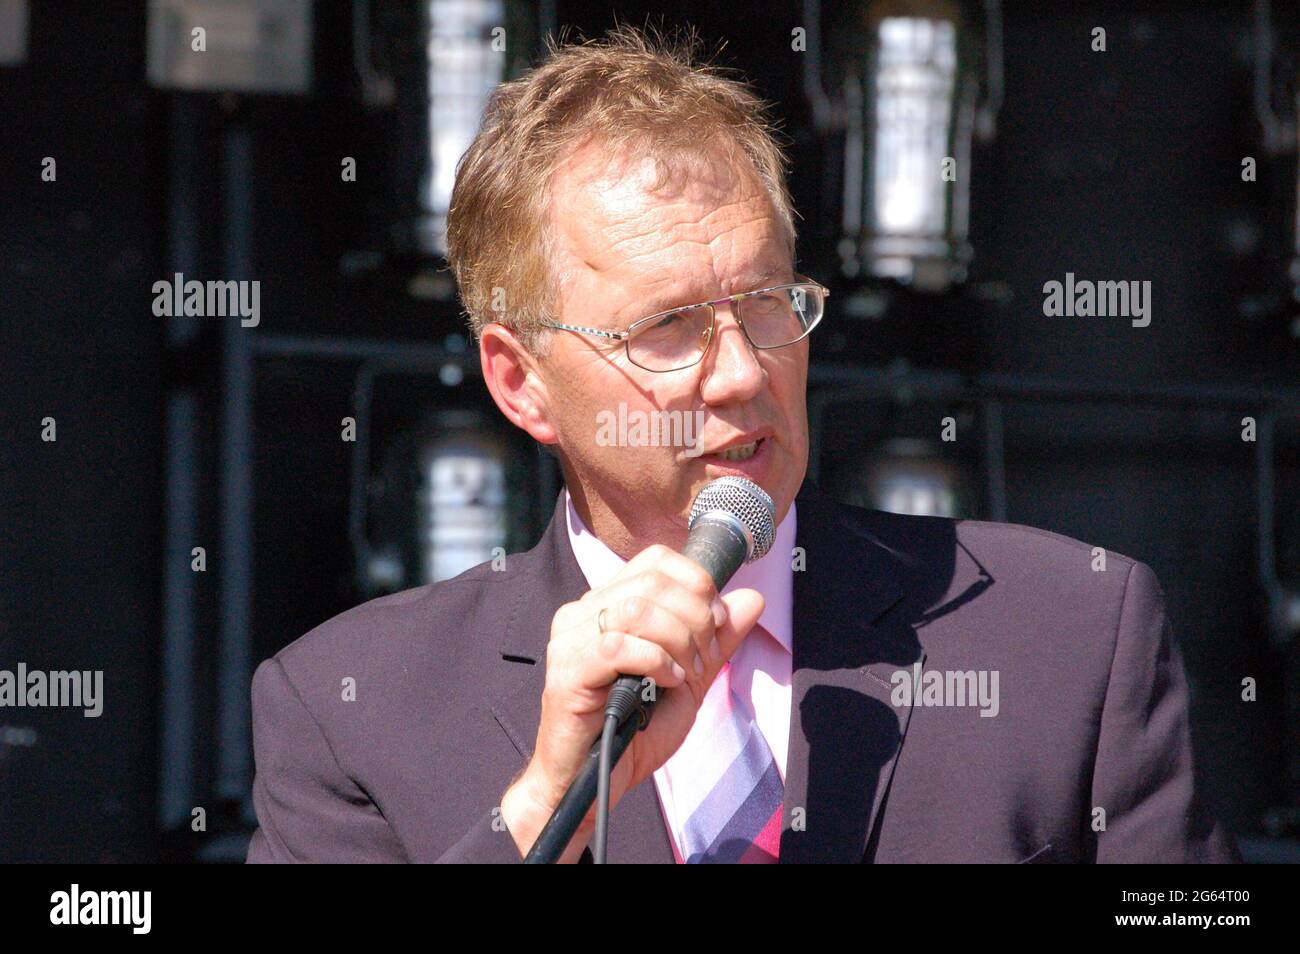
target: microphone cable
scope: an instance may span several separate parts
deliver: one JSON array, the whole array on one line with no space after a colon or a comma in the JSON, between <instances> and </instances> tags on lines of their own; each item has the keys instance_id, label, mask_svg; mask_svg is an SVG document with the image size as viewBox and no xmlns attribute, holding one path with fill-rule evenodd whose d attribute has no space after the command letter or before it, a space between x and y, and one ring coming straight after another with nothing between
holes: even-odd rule
<instances>
[{"instance_id":1,"label":"microphone cable","mask_svg":"<svg viewBox=\"0 0 1300 954\"><path fill-rule=\"evenodd\" d=\"M617 716L606 715L600 743L599 765L598 769L597 810L593 850L594 864L604 864L606 860L608 825L610 776L612 772L611 759L614 740L618 724Z\"/></svg>"},{"instance_id":2,"label":"microphone cable","mask_svg":"<svg viewBox=\"0 0 1300 954\"><path fill-rule=\"evenodd\" d=\"M619 727L634 716L638 719L637 731L644 729L649 722L652 706L643 705L640 694L643 678L634 676L619 676L610 691L605 708L605 719L600 740L597 770L596 823L592 849L594 864L606 864L609 806L609 791L613 765L613 750Z\"/></svg>"}]
</instances>

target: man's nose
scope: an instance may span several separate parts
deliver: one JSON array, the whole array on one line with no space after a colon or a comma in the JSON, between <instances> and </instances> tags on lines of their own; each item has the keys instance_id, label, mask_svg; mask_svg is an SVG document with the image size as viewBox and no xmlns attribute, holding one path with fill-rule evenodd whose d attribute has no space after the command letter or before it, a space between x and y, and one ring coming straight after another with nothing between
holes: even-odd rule
<instances>
[{"instance_id":1,"label":"man's nose","mask_svg":"<svg viewBox=\"0 0 1300 954\"><path fill-rule=\"evenodd\" d=\"M734 304L719 305L714 328L714 338L702 363L701 395L708 404L723 404L744 401L752 398L762 390L767 381L767 373L732 312Z\"/></svg>"}]
</instances>

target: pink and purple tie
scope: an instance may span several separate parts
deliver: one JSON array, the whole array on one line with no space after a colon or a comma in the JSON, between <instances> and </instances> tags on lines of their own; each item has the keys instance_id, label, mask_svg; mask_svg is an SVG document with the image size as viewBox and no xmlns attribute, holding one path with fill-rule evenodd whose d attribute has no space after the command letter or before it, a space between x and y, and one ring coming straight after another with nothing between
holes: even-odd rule
<instances>
[{"instance_id":1,"label":"pink and purple tie","mask_svg":"<svg viewBox=\"0 0 1300 954\"><path fill-rule=\"evenodd\" d=\"M672 759L674 796L690 807L673 852L678 863L774 863L778 860L783 806L783 783L768 745L755 720L731 688L732 666L727 662L711 686L687 738Z\"/></svg>"}]
</instances>

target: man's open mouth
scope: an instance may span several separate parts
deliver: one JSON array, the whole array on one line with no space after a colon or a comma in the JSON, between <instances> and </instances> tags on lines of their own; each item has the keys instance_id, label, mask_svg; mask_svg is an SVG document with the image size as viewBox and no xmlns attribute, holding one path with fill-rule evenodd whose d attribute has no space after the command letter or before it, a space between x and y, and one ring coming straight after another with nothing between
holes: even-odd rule
<instances>
[{"instance_id":1,"label":"man's open mouth","mask_svg":"<svg viewBox=\"0 0 1300 954\"><path fill-rule=\"evenodd\" d=\"M765 438L761 438L756 441L746 444L732 447L713 455L724 461L742 461L750 459L758 450Z\"/></svg>"}]
</instances>

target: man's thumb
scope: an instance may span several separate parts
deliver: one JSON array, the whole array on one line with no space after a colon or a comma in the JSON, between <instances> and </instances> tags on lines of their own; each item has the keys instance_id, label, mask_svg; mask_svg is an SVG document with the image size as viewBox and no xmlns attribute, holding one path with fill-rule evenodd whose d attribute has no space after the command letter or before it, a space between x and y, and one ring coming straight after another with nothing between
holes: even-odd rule
<instances>
[{"instance_id":1,"label":"man's thumb","mask_svg":"<svg viewBox=\"0 0 1300 954\"><path fill-rule=\"evenodd\" d=\"M721 597L728 610L728 619L716 632L723 661L728 660L750 632L764 610L765 602L763 595L755 589L737 589Z\"/></svg>"}]
</instances>

